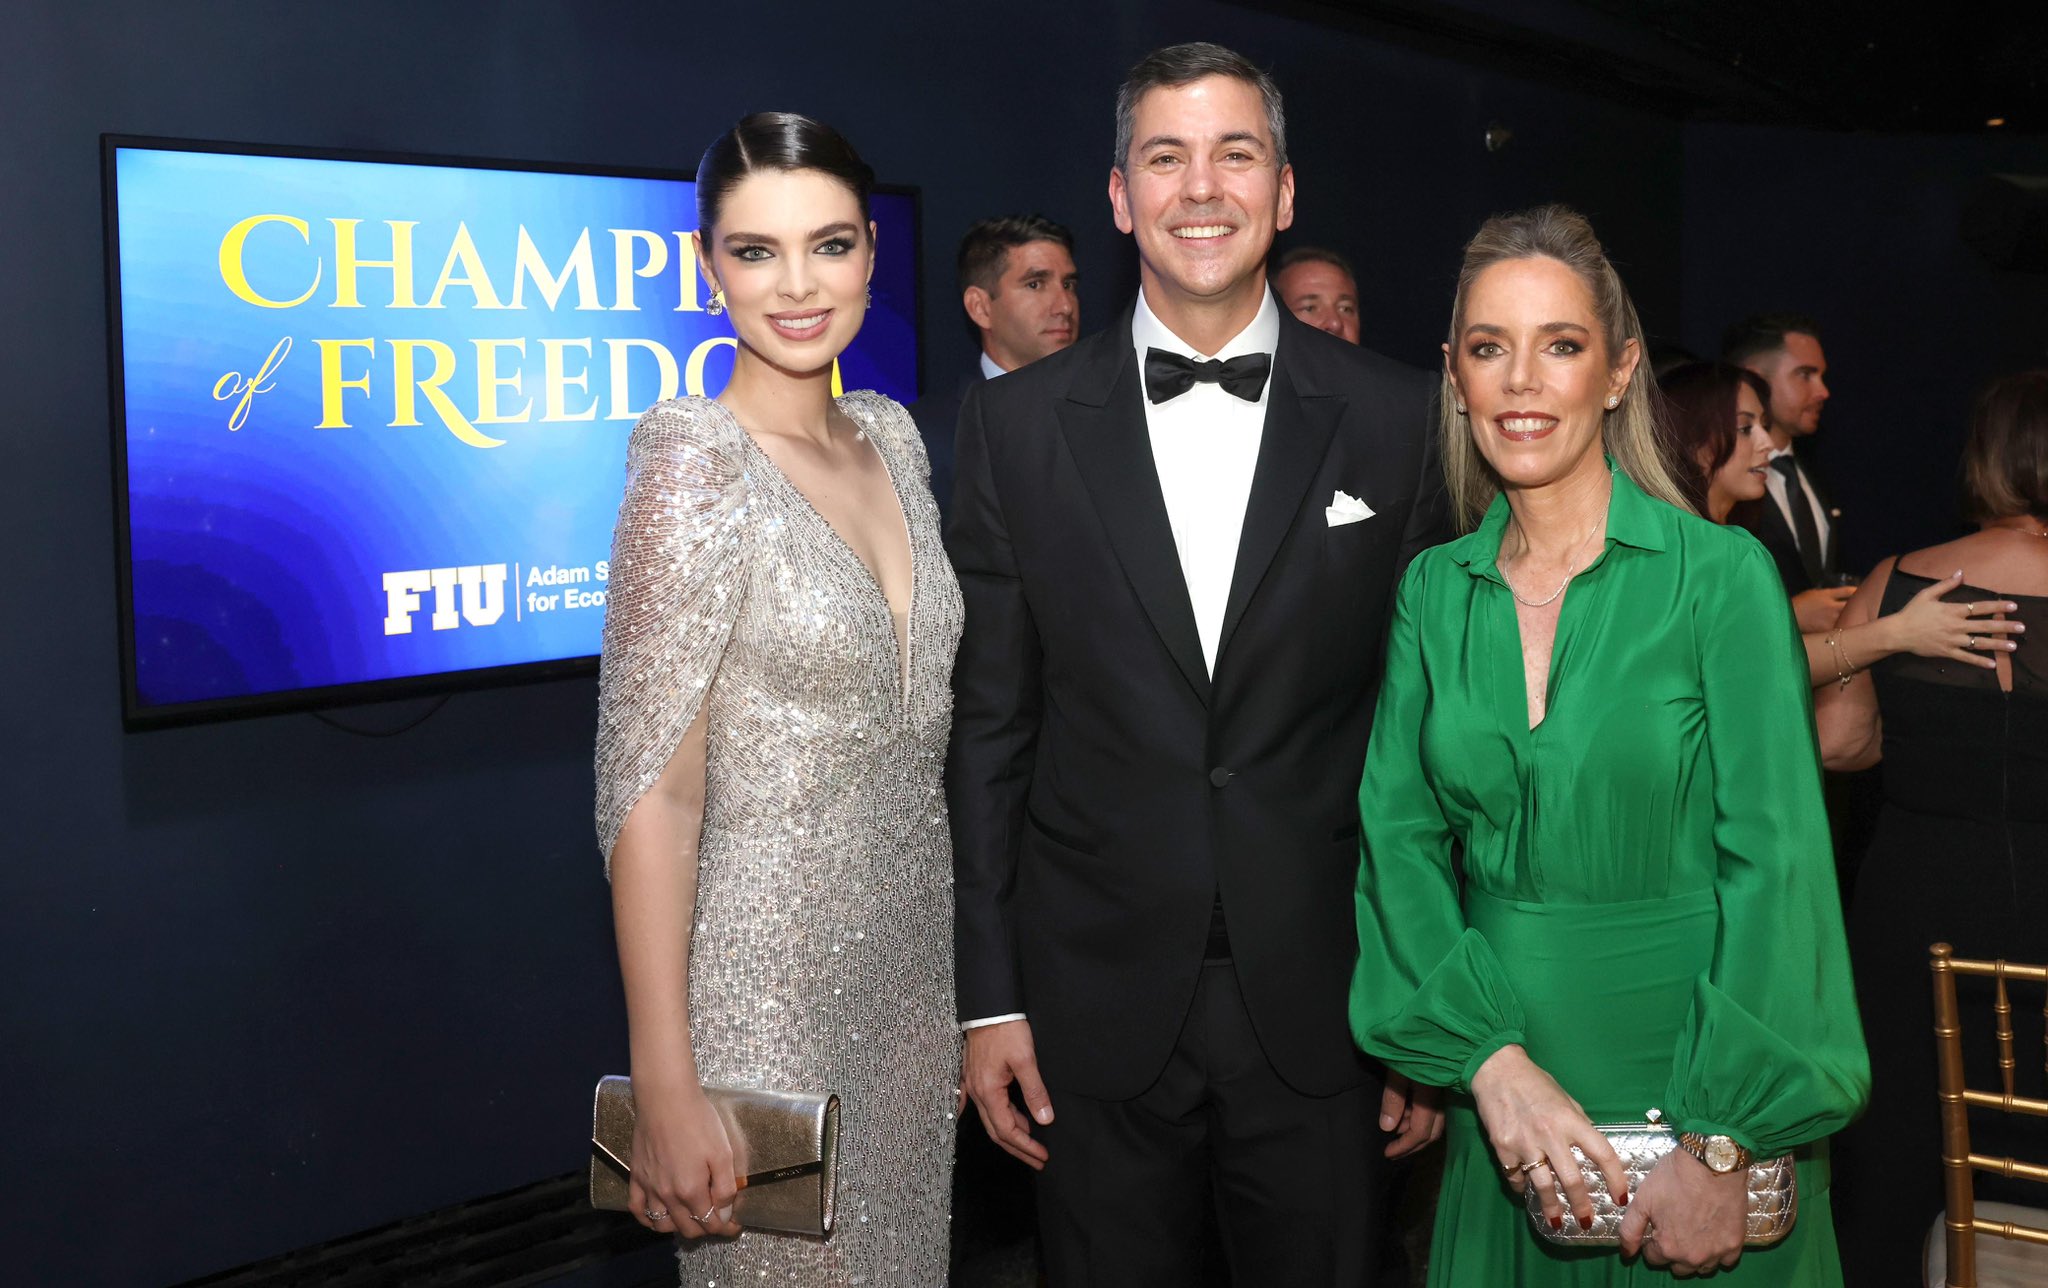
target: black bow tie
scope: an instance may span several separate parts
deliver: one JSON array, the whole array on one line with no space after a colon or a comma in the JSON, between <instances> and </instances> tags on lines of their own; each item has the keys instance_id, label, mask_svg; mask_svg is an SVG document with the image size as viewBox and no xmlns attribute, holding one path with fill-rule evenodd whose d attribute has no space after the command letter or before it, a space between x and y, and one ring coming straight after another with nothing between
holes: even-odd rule
<instances>
[{"instance_id":1,"label":"black bow tie","mask_svg":"<svg viewBox=\"0 0 2048 1288\"><path fill-rule=\"evenodd\" d=\"M1271 356L1264 353L1247 354L1227 360L1198 360L1150 347L1145 359L1145 380L1149 401L1160 404L1188 391L1198 382L1217 382L1226 392L1249 402L1258 402L1270 372Z\"/></svg>"}]
</instances>

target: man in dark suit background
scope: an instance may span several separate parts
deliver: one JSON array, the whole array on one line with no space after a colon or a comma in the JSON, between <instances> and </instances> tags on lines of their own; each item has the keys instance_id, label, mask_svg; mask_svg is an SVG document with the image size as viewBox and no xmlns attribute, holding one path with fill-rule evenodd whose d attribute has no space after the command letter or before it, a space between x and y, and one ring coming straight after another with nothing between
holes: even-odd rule
<instances>
[{"instance_id":1,"label":"man in dark suit background","mask_svg":"<svg viewBox=\"0 0 2048 1288\"><path fill-rule=\"evenodd\" d=\"M1722 342L1722 360L1755 372L1770 386L1769 427L1774 444L1765 497L1735 505L1728 522L1751 530L1773 556L1803 633L1831 631L1853 587L1840 586L1840 516L1809 462L1798 454L1797 443L1816 432L1829 392L1825 379L1827 364L1816 321L1797 313L1770 313L1749 317L1729 328Z\"/></svg>"},{"instance_id":2,"label":"man in dark suit background","mask_svg":"<svg viewBox=\"0 0 2048 1288\"><path fill-rule=\"evenodd\" d=\"M1291 223L1294 191L1278 88L1243 57L1213 45L1181 45L1147 56L1121 89L1110 202L1140 252L1141 295L1108 331L966 395L948 544L967 599L948 780L955 840L958 1009L967 1037L962 1080L990 1137L1034 1169L1049 1282L1129 1288L1201 1282L1199 1226L1212 1201L1233 1280L1241 1284L1364 1284L1376 1268L1381 1157L1417 1149L1441 1130L1435 1100L1383 1075L1355 1051L1346 1023L1347 972L1356 961L1357 796L1392 593L1407 560L1445 534L1429 377L1295 321L1272 298L1264 267L1274 234Z\"/></svg>"},{"instance_id":3,"label":"man in dark suit background","mask_svg":"<svg viewBox=\"0 0 2048 1288\"><path fill-rule=\"evenodd\" d=\"M1079 321L1078 279L1071 232L1060 224L1035 214L981 220L971 226L959 245L956 261L963 310L981 351L975 368L954 382L921 398L909 408L924 440L932 468L931 485L943 517L949 510L953 489L954 438L960 409L969 388L1070 346L1077 337Z\"/></svg>"},{"instance_id":4,"label":"man in dark suit background","mask_svg":"<svg viewBox=\"0 0 2048 1288\"><path fill-rule=\"evenodd\" d=\"M1765 497L1735 505L1728 520L1751 531L1772 555L1802 633L1831 632L1855 586L1841 584L1841 513L1798 443L1816 433L1830 392L1826 382L1827 363L1817 321L1798 313L1767 313L1749 317L1729 328L1722 339L1722 360L1754 371L1770 386L1769 424L1773 445ZM1838 882L1845 904L1852 900L1860 861L1871 840L1883 796L1880 770L1826 774L1825 791L1834 844Z\"/></svg>"}]
</instances>

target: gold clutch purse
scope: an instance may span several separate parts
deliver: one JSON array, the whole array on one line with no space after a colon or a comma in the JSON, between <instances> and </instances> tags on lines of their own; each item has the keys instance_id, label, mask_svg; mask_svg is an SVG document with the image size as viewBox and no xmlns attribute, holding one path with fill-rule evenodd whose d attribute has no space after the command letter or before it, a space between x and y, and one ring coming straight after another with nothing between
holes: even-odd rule
<instances>
[{"instance_id":1,"label":"gold clutch purse","mask_svg":"<svg viewBox=\"0 0 2048 1288\"><path fill-rule=\"evenodd\" d=\"M1788 1235L1797 1217L1797 1193L1793 1154L1754 1161L1748 1169L1745 1247L1755 1248L1773 1246ZM1571 1162L1580 1169L1595 1209L1592 1227L1582 1228L1568 1217L1563 1230L1554 1232L1543 1214L1540 1199L1533 1184L1525 1187L1525 1202L1536 1233L1553 1244L1584 1247L1619 1245L1619 1228L1627 1209L1614 1205L1603 1172L1573 1145ZM1644 1179L1678 1145L1676 1132L1653 1109L1645 1122L1594 1124L1612 1146L1627 1172L1629 1194L1632 1199ZM1564 1203L1564 1187L1552 1177L1557 1201Z\"/></svg>"},{"instance_id":2,"label":"gold clutch purse","mask_svg":"<svg viewBox=\"0 0 2048 1288\"><path fill-rule=\"evenodd\" d=\"M706 1086L704 1092L721 1119L732 1148L740 1191L734 1207L734 1220L747 1229L824 1237L833 1228L840 1099L833 1093L804 1094ZM636 1114L630 1078L613 1075L597 1083L593 1117L589 1199L596 1209L630 1211L629 1186Z\"/></svg>"}]
</instances>

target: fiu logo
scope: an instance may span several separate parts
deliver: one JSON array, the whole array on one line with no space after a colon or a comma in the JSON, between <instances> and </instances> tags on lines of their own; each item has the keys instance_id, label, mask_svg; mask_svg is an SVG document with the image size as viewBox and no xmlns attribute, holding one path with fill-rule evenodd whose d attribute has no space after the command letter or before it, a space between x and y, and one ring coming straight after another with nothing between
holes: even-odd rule
<instances>
[{"instance_id":1,"label":"fiu logo","mask_svg":"<svg viewBox=\"0 0 2048 1288\"><path fill-rule=\"evenodd\" d=\"M463 623L480 627L496 623L502 617L508 568L505 563L391 572L382 575L387 604L384 632L387 636L413 632L413 615L423 607L422 596L432 591L431 629L438 631L454 629Z\"/></svg>"}]
</instances>

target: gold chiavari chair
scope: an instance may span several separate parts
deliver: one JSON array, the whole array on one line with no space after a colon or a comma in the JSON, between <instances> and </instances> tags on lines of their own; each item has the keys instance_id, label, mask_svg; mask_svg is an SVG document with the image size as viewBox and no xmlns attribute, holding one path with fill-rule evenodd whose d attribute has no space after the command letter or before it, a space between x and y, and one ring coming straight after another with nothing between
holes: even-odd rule
<instances>
[{"instance_id":1,"label":"gold chiavari chair","mask_svg":"<svg viewBox=\"0 0 2048 1288\"><path fill-rule=\"evenodd\" d=\"M2048 1100L2016 1095L2014 1031L2007 980L2048 983L2048 966L1956 958L1950 945L1940 942L1931 946L1946 1209L1929 1234L1925 1272L1930 1288L2000 1288L2048 1284L2048 1209L1975 1201L1972 1175L1978 1171L2048 1183L2048 1166L1972 1152L1968 1112L1972 1106L2048 1118ZM1994 1010L2002 1088L1999 1093L1971 1090L1965 1086L1962 1039L1956 976L1987 976L1995 982ZM2048 1024L2048 1005L2043 1008L2044 1024Z\"/></svg>"}]
</instances>

